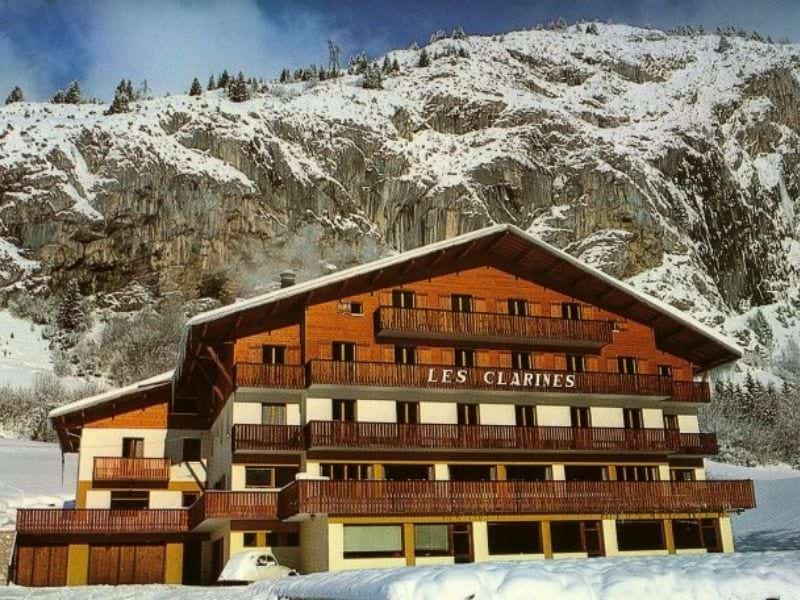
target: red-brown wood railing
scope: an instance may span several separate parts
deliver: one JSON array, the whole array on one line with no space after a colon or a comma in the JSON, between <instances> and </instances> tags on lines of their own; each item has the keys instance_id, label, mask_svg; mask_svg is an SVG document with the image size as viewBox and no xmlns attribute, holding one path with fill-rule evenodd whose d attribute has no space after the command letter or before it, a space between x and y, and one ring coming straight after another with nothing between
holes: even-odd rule
<instances>
[{"instance_id":1,"label":"red-brown wood railing","mask_svg":"<svg viewBox=\"0 0 800 600\"><path fill-rule=\"evenodd\" d=\"M436 338L512 338L543 343L550 346L561 345L601 347L613 341L613 322L606 320L567 319L538 316L519 316L500 313L482 312L463 312L441 309L380 306L375 315L375 324L378 334L407 336L411 334Z\"/></svg>"},{"instance_id":2,"label":"red-brown wood railing","mask_svg":"<svg viewBox=\"0 0 800 600\"><path fill-rule=\"evenodd\" d=\"M202 496L204 503L202 519L216 518L242 520L272 520L278 518L277 513L278 492L270 491L214 491L206 491ZM197 523L198 515L193 515L192 523Z\"/></svg>"},{"instance_id":3,"label":"red-brown wood railing","mask_svg":"<svg viewBox=\"0 0 800 600\"><path fill-rule=\"evenodd\" d=\"M629 374L598 372L584 372L572 373L550 370L519 371L494 367L479 367L463 368L423 364L401 364L385 362L310 360L308 379L310 383L326 385L354 385L374 387L399 387L412 388L534 392L656 396L677 401L697 402L706 401L710 396L707 382L676 382L671 377L652 374ZM504 384L499 384L501 373Z\"/></svg>"},{"instance_id":4,"label":"red-brown wood railing","mask_svg":"<svg viewBox=\"0 0 800 600\"><path fill-rule=\"evenodd\" d=\"M237 386L246 387L257 387L301 389L306 385L304 365L296 364L270 364L238 362L234 367L234 379Z\"/></svg>"},{"instance_id":5,"label":"red-brown wood railing","mask_svg":"<svg viewBox=\"0 0 800 600\"><path fill-rule=\"evenodd\" d=\"M116 457L95 457L93 465L93 480L99 482L131 482L135 481L148 482L157 481L164 482L169 480L170 475L171 461L167 458L138 458Z\"/></svg>"},{"instance_id":6,"label":"red-brown wood railing","mask_svg":"<svg viewBox=\"0 0 800 600\"><path fill-rule=\"evenodd\" d=\"M398 515L583 514L620 515L635 513L679 513L720 512L751 508L756 505L752 481L647 482L523 481L341 481L299 480L284 488L279 495L279 515L284 519L300 513L345 516Z\"/></svg>"},{"instance_id":7,"label":"red-brown wood railing","mask_svg":"<svg viewBox=\"0 0 800 600\"><path fill-rule=\"evenodd\" d=\"M105 533L175 533L188 531L188 515L186 509L18 509L17 514L16 526L18 534L82 534Z\"/></svg>"},{"instance_id":8,"label":"red-brown wood railing","mask_svg":"<svg viewBox=\"0 0 800 600\"><path fill-rule=\"evenodd\" d=\"M313 421L307 424L305 431L306 446L310 448L419 449L466 450L471 449L500 450L591 451L632 451L714 455L718 450L715 434L689 434L657 428L635 429L596 427L585 428L550 426L525 427L502 425L410 424L330 421Z\"/></svg>"},{"instance_id":9,"label":"red-brown wood railing","mask_svg":"<svg viewBox=\"0 0 800 600\"><path fill-rule=\"evenodd\" d=\"M248 424L236 424L233 428L233 434L232 439L234 452L245 451L300 451L304 446L304 431L302 426L296 425L270 425Z\"/></svg>"}]
</instances>

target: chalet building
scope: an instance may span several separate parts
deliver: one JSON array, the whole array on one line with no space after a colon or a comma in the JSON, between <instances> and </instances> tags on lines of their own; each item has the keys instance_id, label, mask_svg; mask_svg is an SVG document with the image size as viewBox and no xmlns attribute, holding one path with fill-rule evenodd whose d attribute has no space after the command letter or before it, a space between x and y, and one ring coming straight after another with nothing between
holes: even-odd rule
<instances>
[{"instance_id":1,"label":"chalet building","mask_svg":"<svg viewBox=\"0 0 800 600\"><path fill-rule=\"evenodd\" d=\"M231 555L262 548L301 572L478 561L733 551L730 514L754 506L754 489L750 481L706 481L703 458L717 453L715 435L699 432L697 412L709 398L708 370L741 357L737 347L684 315L511 226L499 225L296 285L287 277L278 291L195 316L186 326L175 371L53 410L51 418L64 452L80 452L75 508L18 511L13 579L22 585L107 584L136 582L213 583Z\"/></svg>"}]
</instances>

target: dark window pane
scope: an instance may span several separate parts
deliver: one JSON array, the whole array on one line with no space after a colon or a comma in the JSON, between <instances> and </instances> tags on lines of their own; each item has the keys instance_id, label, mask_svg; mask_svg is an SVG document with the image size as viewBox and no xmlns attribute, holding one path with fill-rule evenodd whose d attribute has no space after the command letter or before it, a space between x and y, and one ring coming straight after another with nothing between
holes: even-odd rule
<instances>
[{"instance_id":1,"label":"dark window pane","mask_svg":"<svg viewBox=\"0 0 800 600\"><path fill-rule=\"evenodd\" d=\"M665 543L663 533L663 522L660 520L636 520L634 521L617 521L616 526L619 551L637 550L644 550L665 549Z\"/></svg>"},{"instance_id":2,"label":"dark window pane","mask_svg":"<svg viewBox=\"0 0 800 600\"><path fill-rule=\"evenodd\" d=\"M542 552L540 526L539 522L503 522L493 523L489 522L487 526L488 534L488 549L490 555L519 554L538 554Z\"/></svg>"},{"instance_id":3,"label":"dark window pane","mask_svg":"<svg viewBox=\"0 0 800 600\"><path fill-rule=\"evenodd\" d=\"M182 458L184 462L193 461L201 461L201 440L198 438L183 438Z\"/></svg>"},{"instance_id":4,"label":"dark window pane","mask_svg":"<svg viewBox=\"0 0 800 600\"><path fill-rule=\"evenodd\" d=\"M262 351L262 362L265 364L285 364L286 352L286 346L268 345L264 345Z\"/></svg>"}]
</instances>

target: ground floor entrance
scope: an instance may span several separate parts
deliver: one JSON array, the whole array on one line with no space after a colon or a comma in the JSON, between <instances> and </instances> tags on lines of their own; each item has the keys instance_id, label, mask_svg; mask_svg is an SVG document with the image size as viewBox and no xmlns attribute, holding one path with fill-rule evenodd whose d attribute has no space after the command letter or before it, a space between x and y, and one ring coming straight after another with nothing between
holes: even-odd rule
<instances>
[{"instance_id":1,"label":"ground floor entrance","mask_svg":"<svg viewBox=\"0 0 800 600\"><path fill-rule=\"evenodd\" d=\"M164 583L165 557L165 544L131 544L129 545L91 545L89 549L88 580L88 585L112 585Z\"/></svg>"}]
</instances>

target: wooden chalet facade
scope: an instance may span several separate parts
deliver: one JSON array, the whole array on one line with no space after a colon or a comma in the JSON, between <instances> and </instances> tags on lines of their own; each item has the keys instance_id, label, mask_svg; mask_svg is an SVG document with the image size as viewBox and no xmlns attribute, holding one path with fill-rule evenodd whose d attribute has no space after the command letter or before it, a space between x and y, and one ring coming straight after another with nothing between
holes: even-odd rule
<instances>
[{"instance_id":1,"label":"wooden chalet facade","mask_svg":"<svg viewBox=\"0 0 800 600\"><path fill-rule=\"evenodd\" d=\"M50 415L64 451L80 453L75 509L19 510L13 578L22 585L151 582L212 584L230 556L251 549L268 549L283 563L301 572L494 560L733 551L729 513L754 507L754 488L749 481L706 481L702 458L717 453L715 435L699 432L697 411L709 399L708 370L739 358L738 348L677 312L509 225L491 227L199 315L188 322L176 371L57 409Z\"/></svg>"}]
</instances>

